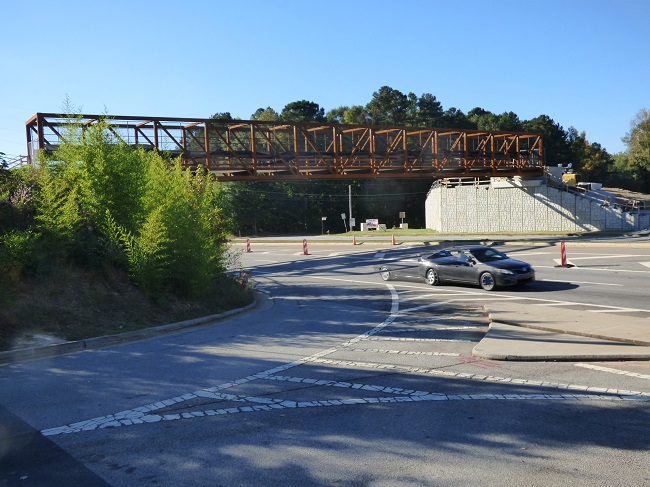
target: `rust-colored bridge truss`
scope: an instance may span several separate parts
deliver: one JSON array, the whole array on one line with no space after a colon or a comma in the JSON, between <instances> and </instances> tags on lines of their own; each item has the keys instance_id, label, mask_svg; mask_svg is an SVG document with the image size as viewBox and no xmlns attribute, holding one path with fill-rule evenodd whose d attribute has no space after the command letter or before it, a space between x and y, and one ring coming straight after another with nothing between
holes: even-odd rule
<instances>
[{"instance_id":1,"label":"rust-colored bridge truss","mask_svg":"<svg viewBox=\"0 0 650 487\"><path fill-rule=\"evenodd\" d=\"M64 114L38 113L25 123L29 156L32 160L36 149L50 153L57 148L66 135L66 128L72 121L82 128L103 119L109 123L110 130L117 140L181 157L187 167L205 166L223 181L246 180L409 178L429 178L539 175L543 173L543 141L542 134L433 128L396 127L334 124L123 116L76 115L72 117Z\"/></svg>"}]
</instances>

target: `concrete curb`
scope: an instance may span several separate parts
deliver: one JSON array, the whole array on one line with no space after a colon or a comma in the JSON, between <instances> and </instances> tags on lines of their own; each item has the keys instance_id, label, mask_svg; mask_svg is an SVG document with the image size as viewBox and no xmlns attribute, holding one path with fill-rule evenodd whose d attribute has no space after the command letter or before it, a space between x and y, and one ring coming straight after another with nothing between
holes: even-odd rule
<instances>
[{"instance_id":1,"label":"concrete curb","mask_svg":"<svg viewBox=\"0 0 650 487\"><path fill-rule=\"evenodd\" d=\"M485 359L511 361L599 361L650 360L650 336L646 320L636 319L629 319L623 322L611 323L610 317L594 316L587 320L583 319L582 313L568 310L547 310L543 313L536 313L525 307L500 303L483 306L490 322L488 331L481 341L474 347L472 354Z\"/></svg>"},{"instance_id":2,"label":"concrete curb","mask_svg":"<svg viewBox=\"0 0 650 487\"><path fill-rule=\"evenodd\" d=\"M90 349L96 349L144 339L160 335L208 325L226 318L255 308L259 302L256 294L255 301L246 307L230 310L222 313L184 321L170 324L117 334L49 345L40 347L28 348L0 352L0 365L23 362L64 355Z\"/></svg>"},{"instance_id":3,"label":"concrete curb","mask_svg":"<svg viewBox=\"0 0 650 487\"><path fill-rule=\"evenodd\" d=\"M555 327L548 327L537 325L532 325L525 323L517 322L510 320L492 320L492 316L488 316L491 322L528 329L560 334L577 336L587 338L612 342L639 346L650 347L650 342L644 340L632 339L628 339L620 337L615 337L593 333L562 329Z\"/></svg>"}]
</instances>

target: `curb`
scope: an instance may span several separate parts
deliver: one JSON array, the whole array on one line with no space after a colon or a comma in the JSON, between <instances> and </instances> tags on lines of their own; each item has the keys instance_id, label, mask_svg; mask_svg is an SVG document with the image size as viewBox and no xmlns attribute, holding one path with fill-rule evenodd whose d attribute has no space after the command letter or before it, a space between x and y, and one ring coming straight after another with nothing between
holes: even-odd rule
<instances>
[{"instance_id":1,"label":"curb","mask_svg":"<svg viewBox=\"0 0 650 487\"><path fill-rule=\"evenodd\" d=\"M14 363L18 363L45 358L60 356L81 351L101 348L148 338L155 336L207 325L220 320L255 308L257 304L257 295L254 302L245 307L231 310L217 314L170 324L117 334L98 337L31 348L20 349L0 352L0 366Z\"/></svg>"}]
</instances>

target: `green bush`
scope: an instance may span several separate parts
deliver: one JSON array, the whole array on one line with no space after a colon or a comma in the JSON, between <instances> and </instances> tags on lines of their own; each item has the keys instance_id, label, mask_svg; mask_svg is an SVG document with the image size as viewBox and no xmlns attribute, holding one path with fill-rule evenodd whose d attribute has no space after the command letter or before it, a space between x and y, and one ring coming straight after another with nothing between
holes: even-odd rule
<instances>
[{"instance_id":1,"label":"green bush","mask_svg":"<svg viewBox=\"0 0 650 487\"><path fill-rule=\"evenodd\" d=\"M160 154L129 146L113 137L105 121L84 128L71 121L63 144L51 157L42 160L39 166L39 189L36 204L36 223L45 248L56 249L58 258L85 264L102 265L109 264L126 267L133 282L149 293L170 291L191 297L198 297L210 292L210 283L224 272L227 220L224 216L222 192L214 177L205 170L191 172L182 168L179 160L172 161Z\"/></svg>"},{"instance_id":2,"label":"green bush","mask_svg":"<svg viewBox=\"0 0 650 487\"><path fill-rule=\"evenodd\" d=\"M34 265L34 256L38 243L38 236L31 230L14 230L6 233L0 236L0 275L14 283L18 282L20 277Z\"/></svg>"}]
</instances>

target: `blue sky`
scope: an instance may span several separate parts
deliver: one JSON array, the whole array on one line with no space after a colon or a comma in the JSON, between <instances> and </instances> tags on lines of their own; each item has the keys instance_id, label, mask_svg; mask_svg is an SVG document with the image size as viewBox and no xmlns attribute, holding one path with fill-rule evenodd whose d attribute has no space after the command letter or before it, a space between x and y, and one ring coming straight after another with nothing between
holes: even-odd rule
<instances>
[{"instance_id":1,"label":"blue sky","mask_svg":"<svg viewBox=\"0 0 650 487\"><path fill-rule=\"evenodd\" d=\"M626 149L621 140L639 109L650 106L650 2L646 0L495 0L491 1L387 0L250 0L138 1L2 0L0 54L0 151L10 156L26 153L24 122L37 112L61 112L66 98L83 113L178 117L208 117L217 112L227 112L246 120L257 108L269 106L280 112L287 103L304 99L318 103L326 111L340 106L365 105L380 87L386 85L403 92L432 93L446 110L453 106L466 112L478 106L497 114L513 110L523 121L545 113L566 129L573 126L613 154Z\"/></svg>"}]
</instances>

